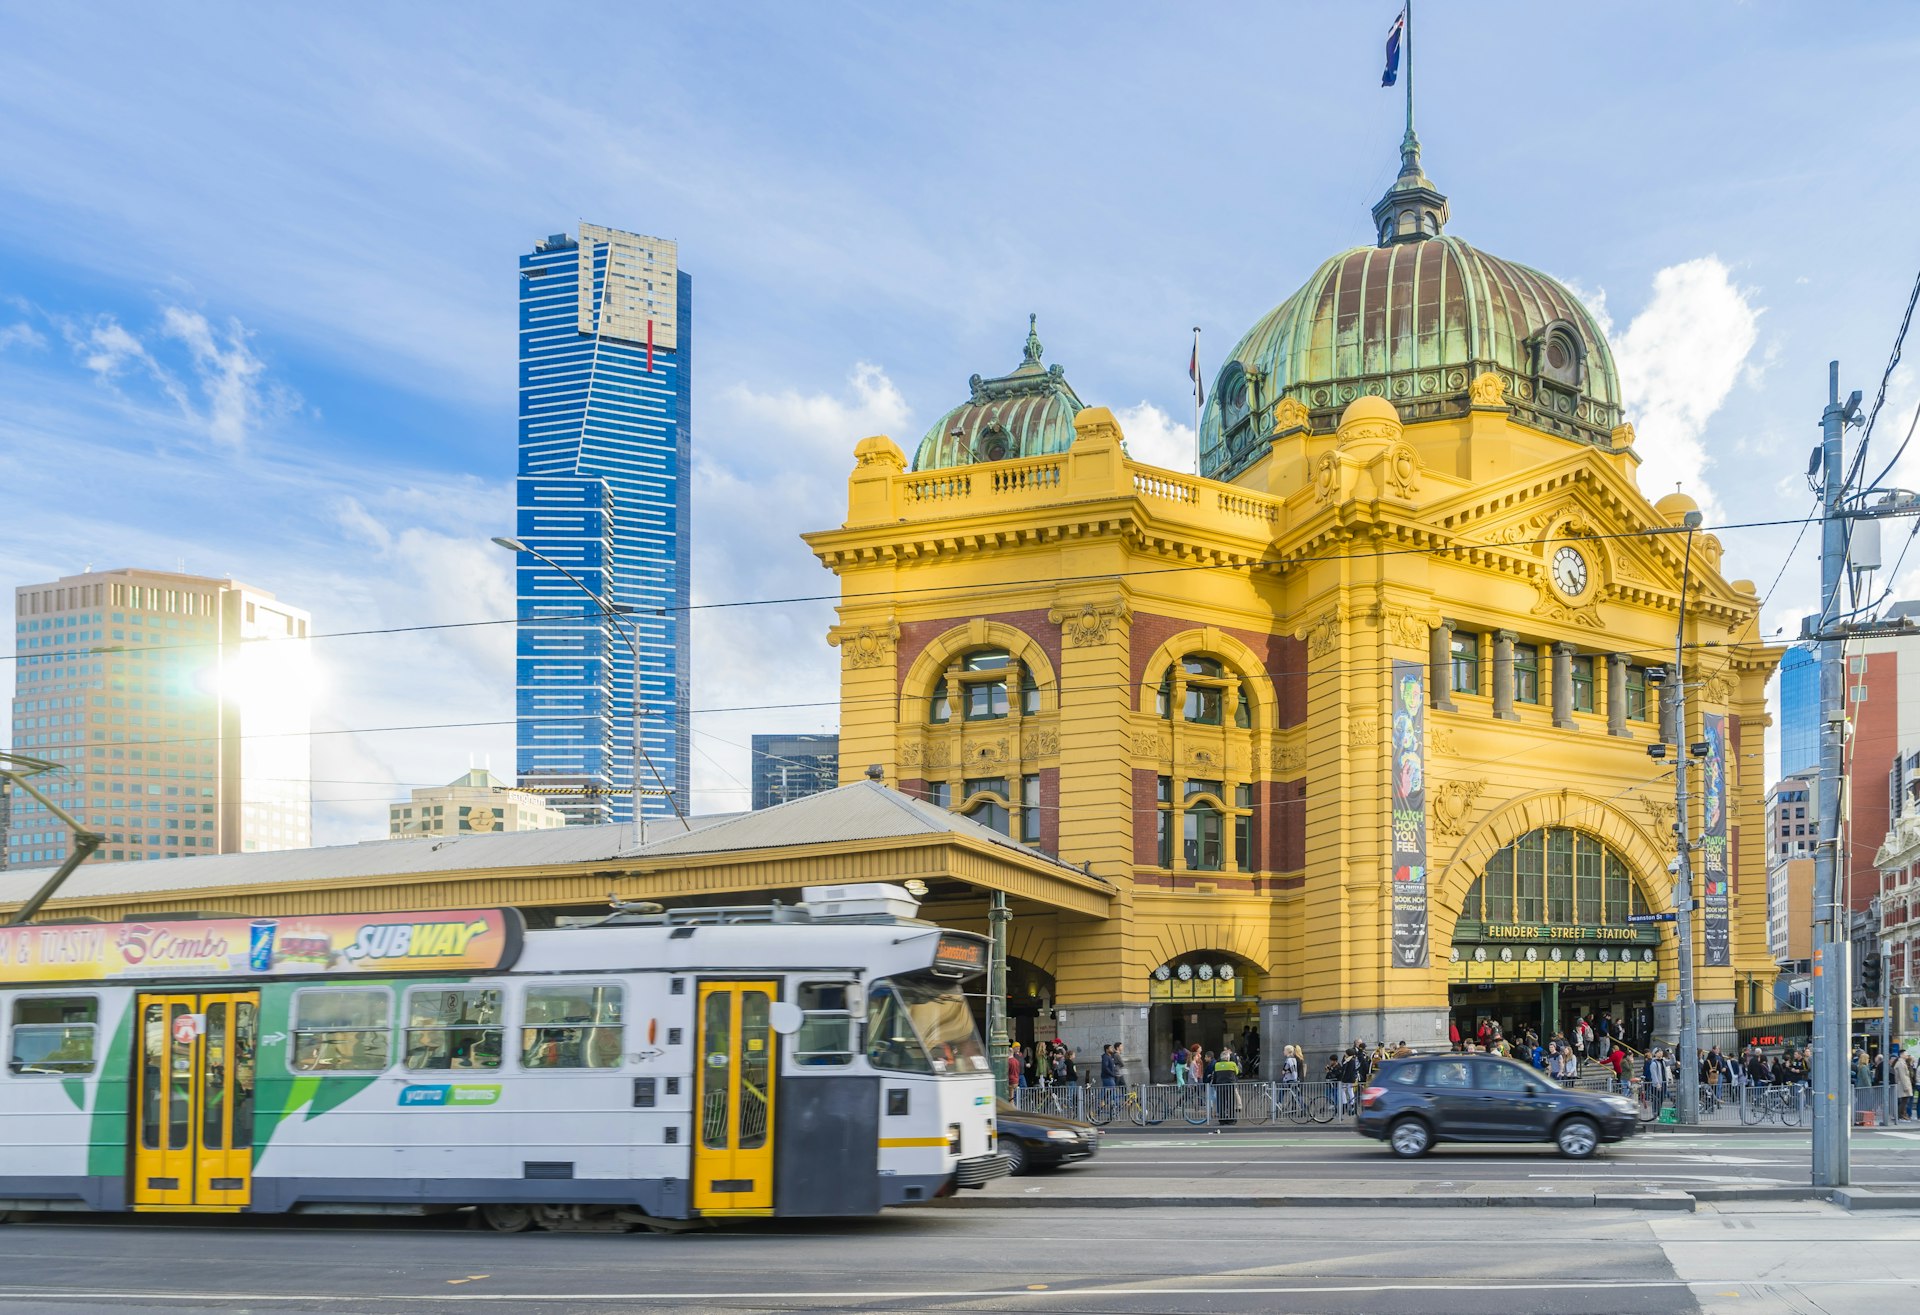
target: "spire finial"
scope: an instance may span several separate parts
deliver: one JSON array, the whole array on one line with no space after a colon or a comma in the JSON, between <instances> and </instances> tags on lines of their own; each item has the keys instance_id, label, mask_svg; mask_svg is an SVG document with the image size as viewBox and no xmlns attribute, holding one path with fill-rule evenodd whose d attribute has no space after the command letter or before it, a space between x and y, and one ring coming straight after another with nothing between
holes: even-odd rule
<instances>
[{"instance_id":1,"label":"spire finial","mask_svg":"<svg viewBox=\"0 0 1920 1315\"><path fill-rule=\"evenodd\" d=\"M1029 333L1025 342L1023 363L1037 366L1041 364L1043 349L1041 341L1037 338L1037 313L1030 313L1029 322Z\"/></svg>"},{"instance_id":2,"label":"spire finial","mask_svg":"<svg viewBox=\"0 0 1920 1315\"><path fill-rule=\"evenodd\" d=\"M1387 83L1391 86L1399 61L1399 45L1404 41L1406 98L1405 127L1400 147L1401 165L1398 177L1372 209L1379 245L1383 247L1399 243L1422 241L1439 235L1448 217L1446 199L1424 174L1419 141L1414 127L1411 0L1407 0L1390 39Z\"/></svg>"}]
</instances>

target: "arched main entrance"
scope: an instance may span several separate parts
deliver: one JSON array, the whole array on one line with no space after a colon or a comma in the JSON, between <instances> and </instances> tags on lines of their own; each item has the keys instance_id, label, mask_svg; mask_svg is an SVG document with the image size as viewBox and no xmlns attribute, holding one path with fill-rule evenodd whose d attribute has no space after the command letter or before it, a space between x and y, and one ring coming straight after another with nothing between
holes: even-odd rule
<instances>
[{"instance_id":1,"label":"arched main entrance","mask_svg":"<svg viewBox=\"0 0 1920 1315\"><path fill-rule=\"evenodd\" d=\"M1456 923L1449 959L1449 1002L1452 1022L1466 1041L1475 1038L1483 1024L1494 1025L1509 1039L1531 1030L1543 1038L1570 1034L1578 1018L1587 1017L1639 1048L1650 1039L1660 943L1660 925L1629 920L1650 911L1641 881L1624 856L1599 836L1569 827L1546 826L1522 834L1492 854L1468 890Z\"/></svg>"},{"instance_id":2,"label":"arched main entrance","mask_svg":"<svg viewBox=\"0 0 1920 1315\"><path fill-rule=\"evenodd\" d=\"M1244 958L1226 951L1208 950L1185 953L1155 968L1150 976L1149 1052L1146 1058L1149 1081L1168 1082L1173 1049L1198 1043L1206 1051L1218 1052L1223 1044L1256 1051L1252 1063L1242 1056L1243 1072L1257 1072L1258 1014L1261 980L1259 968Z\"/></svg>"}]
</instances>

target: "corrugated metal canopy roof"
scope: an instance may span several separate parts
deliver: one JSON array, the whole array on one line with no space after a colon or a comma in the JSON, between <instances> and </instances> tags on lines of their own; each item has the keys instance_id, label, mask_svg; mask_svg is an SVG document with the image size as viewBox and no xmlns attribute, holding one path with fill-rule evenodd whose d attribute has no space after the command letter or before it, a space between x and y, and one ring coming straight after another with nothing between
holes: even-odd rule
<instances>
[{"instance_id":1,"label":"corrugated metal canopy roof","mask_svg":"<svg viewBox=\"0 0 1920 1315\"><path fill-rule=\"evenodd\" d=\"M672 821L648 823L649 840L642 844L635 825L574 826L536 831L389 840L320 848L83 865L54 896L59 903L103 903L214 891L405 878L442 873L480 873L661 858L707 856L784 847L846 843L952 834L993 845L1086 879L1082 871L965 818L871 781L862 781L756 812L693 818L691 834ZM23 904L54 869L50 865L0 872L0 906Z\"/></svg>"}]
</instances>

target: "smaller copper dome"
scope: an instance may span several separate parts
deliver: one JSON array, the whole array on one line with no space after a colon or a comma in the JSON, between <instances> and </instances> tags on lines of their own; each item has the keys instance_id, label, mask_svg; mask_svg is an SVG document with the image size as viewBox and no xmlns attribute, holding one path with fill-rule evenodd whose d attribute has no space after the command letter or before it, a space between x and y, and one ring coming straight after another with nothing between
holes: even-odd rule
<instances>
[{"instance_id":1,"label":"smaller copper dome","mask_svg":"<svg viewBox=\"0 0 1920 1315\"><path fill-rule=\"evenodd\" d=\"M1062 453L1070 447L1075 436L1074 418L1084 405L1066 381L1062 365L1042 365L1043 346L1037 336L1037 317L1032 315L1022 363L1007 375L986 380L977 374L970 379L970 399L944 414L928 431L914 454L915 471Z\"/></svg>"}]
</instances>

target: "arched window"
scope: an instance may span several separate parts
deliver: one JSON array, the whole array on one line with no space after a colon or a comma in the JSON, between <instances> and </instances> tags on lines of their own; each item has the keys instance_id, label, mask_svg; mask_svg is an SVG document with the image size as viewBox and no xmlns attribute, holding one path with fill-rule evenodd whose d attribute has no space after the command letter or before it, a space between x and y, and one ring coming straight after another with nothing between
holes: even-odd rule
<instances>
[{"instance_id":1,"label":"arched window","mask_svg":"<svg viewBox=\"0 0 1920 1315\"><path fill-rule=\"evenodd\" d=\"M1459 915L1462 920L1490 923L1547 923L1557 925L1628 926L1628 915L1648 912L1646 901L1625 859L1595 836L1565 828L1546 828L1526 833L1490 857L1483 873L1471 884Z\"/></svg>"},{"instance_id":2,"label":"arched window","mask_svg":"<svg viewBox=\"0 0 1920 1315\"><path fill-rule=\"evenodd\" d=\"M1233 694L1232 711L1233 725L1243 729L1251 727L1251 707L1244 685L1234 681L1220 660L1203 655L1192 654L1167 667L1156 695L1156 714L1165 719L1171 719L1176 669L1181 675L1185 688L1182 700L1182 719L1193 724L1220 725L1227 710L1229 693Z\"/></svg>"},{"instance_id":3,"label":"arched window","mask_svg":"<svg viewBox=\"0 0 1920 1315\"><path fill-rule=\"evenodd\" d=\"M997 720L1008 716L1012 703L1010 669L1019 668L1018 693L1021 715L1036 715L1041 709L1039 685L1030 667L1017 661L1003 648L983 648L961 655L956 673L945 673L937 680L929 698L928 724L943 724L950 720L952 702L957 702L963 721ZM957 699L950 678L949 674L957 674Z\"/></svg>"}]
</instances>

